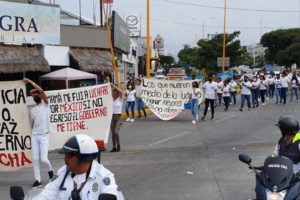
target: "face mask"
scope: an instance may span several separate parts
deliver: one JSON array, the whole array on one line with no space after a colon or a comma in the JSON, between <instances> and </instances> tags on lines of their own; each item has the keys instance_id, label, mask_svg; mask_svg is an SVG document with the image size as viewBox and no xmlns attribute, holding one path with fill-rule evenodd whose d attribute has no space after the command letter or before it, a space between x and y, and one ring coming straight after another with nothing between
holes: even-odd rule
<instances>
[{"instance_id":1,"label":"face mask","mask_svg":"<svg viewBox=\"0 0 300 200\"><path fill-rule=\"evenodd\" d=\"M132 86L127 87L130 89L132 89Z\"/></svg>"},{"instance_id":2,"label":"face mask","mask_svg":"<svg viewBox=\"0 0 300 200\"><path fill-rule=\"evenodd\" d=\"M213 80L210 78L207 80L210 82Z\"/></svg>"}]
</instances>

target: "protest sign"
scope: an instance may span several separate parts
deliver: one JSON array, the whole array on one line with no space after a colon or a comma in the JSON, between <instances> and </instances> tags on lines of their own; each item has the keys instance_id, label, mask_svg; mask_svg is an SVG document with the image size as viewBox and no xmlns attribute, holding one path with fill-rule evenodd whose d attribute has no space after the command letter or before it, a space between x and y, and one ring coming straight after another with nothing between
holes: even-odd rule
<instances>
[{"instance_id":1,"label":"protest sign","mask_svg":"<svg viewBox=\"0 0 300 200\"><path fill-rule=\"evenodd\" d=\"M61 148L69 137L79 134L86 134L95 139L102 139L106 143L107 143L110 127L112 115L112 102L113 104L111 89L111 84L104 84L88 87L71 89L51 91L47 91L51 112L50 120L52 131L51 129L50 142L50 150Z\"/></svg>"},{"instance_id":2,"label":"protest sign","mask_svg":"<svg viewBox=\"0 0 300 200\"><path fill-rule=\"evenodd\" d=\"M155 80L143 79L142 90L142 98L145 103L156 116L163 120L169 120L176 117L184 108L184 104L189 101L189 97L192 91L192 81L160 80Z\"/></svg>"},{"instance_id":3,"label":"protest sign","mask_svg":"<svg viewBox=\"0 0 300 200\"><path fill-rule=\"evenodd\" d=\"M31 166L31 139L30 135L31 131L29 123L29 116L27 107L26 102L26 92L25 85L23 81L11 81L7 82L0 82L0 149L0 171L13 171L18 170L22 168Z\"/></svg>"}]
</instances>

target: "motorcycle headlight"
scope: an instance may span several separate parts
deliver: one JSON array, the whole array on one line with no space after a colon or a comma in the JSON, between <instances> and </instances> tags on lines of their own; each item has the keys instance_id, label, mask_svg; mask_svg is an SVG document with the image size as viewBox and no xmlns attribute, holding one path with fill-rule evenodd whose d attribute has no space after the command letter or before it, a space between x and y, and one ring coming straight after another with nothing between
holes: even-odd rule
<instances>
[{"instance_id":1,"label":"motorcycle headlight","mask_svg":"<svg viewBox=\"0 0 300 200\"><path fill-rule=\"evenodd\" d=\"M278 193L276 193L269 191L267 191L267 200L284 200L285 196L286 196L286 192L288 191L284 190Z\"/></svg>"}]
</instances>

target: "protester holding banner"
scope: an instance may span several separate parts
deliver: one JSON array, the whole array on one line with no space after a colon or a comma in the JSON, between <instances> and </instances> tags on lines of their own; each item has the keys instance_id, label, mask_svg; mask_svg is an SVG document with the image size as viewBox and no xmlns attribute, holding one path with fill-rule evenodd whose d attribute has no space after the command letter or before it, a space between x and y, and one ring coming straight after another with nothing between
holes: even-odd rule
<instances>
[{"instance_id":1,"label":"protester holding banner","mask_svg":"<svg viewBox=\"0 0 300 200\"><path fill-rule=\"evenodd\" d=\"M112 91L113 103L113 114L111 124L112 141L113 147L111 151L112 152L119 152L121 149L120 144L119 133L121 126L121 118L123 101L122 96L122 91L118 88L113 85L112 86L114 87Z\"/></svg>"},{"instance_id":2,"label":"protester holding banner","mask_svg":"<svg viewBox=\"0 0 300 200\"><path fill-rule=\"evenodd\" d=\"M135 85L136 95L136 99L138 114L138 119L142 118L141 117L141 110L143 111L144 115L144 117L147 117L147 114L145 109L143 100L142 99L142 93L141 78L140 80L139 78L135 80Z\"/></svg>"},{"instance_id":3,"label":"protester holding banner","mask_svg":"<svg viewBox=\"0 0 300 200\"><path fill-rule=\"evenodd\" d=\"M51 179L54 175L53 169L50 162L48 158L49 140L49 135L51 130L50 121L50 108L48 104L48 98L42 88L35 83L29 79L25 78L24 82L32 85L35 89L30 90L30 95L31 94L36 104L36 106L32 108L31 113L31 117L33 122L32 131L31 143L32 147L32 156L34 175L35 181L32 186L34 188L41 186L40 163L39 162L45 163L48 167L48 171L49 179Z\"/></svg>"},{"instance_id":4,"label":"protester holding banner","mask_svg":"<svg viewBox=\"0 0 300 200\"><path fill-rule=\"evenodd\" d=\"M205 82L203 86L203 87L205 94L205 108L204 113L201 119L205 121L206 115L210 104L211 112L211 119L215 118L214 117L214 102L216 98L217 100L217 85L216 83L212 81L212 77L210 76L208 76L208 81Z\"/></svg>"},{"instance_id":5,"label":"protester holding banner","mask_svg":"<svg viewBox=\"0 0 300 200\"><path fill-rule=\"evenodd\" d=\"M198 116L198 108L199 100L199 96L201 92L200 88L199 87L199 83L197 81L193 81L192 85L193 89L193 90L190 96L191 107L191 111L194 118L192 122L194 124L195 124L199 117Z\"/></svg>"},{"instance_id":6,"label":"protester holding banner","mask_svg":"<svg viewBox=\"0 0 300 200\"><path fill-rule=\"evenodd\" d=\"M134 111L136 96L136 91L134 87L134 84L130 83L127 86L127 88L125 92L125 96L127 99L125 109L127 116L127 120L125 121L130 122L134 122ZM130 118L129 112L129 108L131 108L132 116L132 118Z\"/></svg>"}]
</instances>

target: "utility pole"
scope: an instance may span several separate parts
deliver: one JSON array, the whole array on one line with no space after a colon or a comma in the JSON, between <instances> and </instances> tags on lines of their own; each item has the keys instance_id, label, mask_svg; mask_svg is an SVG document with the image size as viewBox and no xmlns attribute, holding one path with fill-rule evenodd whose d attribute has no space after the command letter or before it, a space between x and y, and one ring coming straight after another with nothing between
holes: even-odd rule
<instances>
[{"instance_id":1,"label":"utility pole","mask_svg":"<svg viewBox=\"0 0 300 200\"><path fill-rule=\"evenodd\" d=\"M147 50L146 67L146 71L147 79L150 79L150 69L151 65L150 60L151 55L150 44L151 46L150 41L150 0L147 0Z\"/></svg>"},{"instance_id":2,"label":"utility pole","mask_svg":"<svg viewBox=\"0 0 300 200\"><path fill-rule=\"evenodd\" d=\"M81 25L81 0L79 0L79 25Z\"/></svg>"},{"instance_id":3,"label":"utility pole","mask_svg":"<svg viewBox=\"0 0 300 200\"><path fill-rule=\"evenodd\" d=\"M226 49L226 22L227 6L227 0L225 0L224 11L224 27L223 42L223 49L222 64L222 72L226 71L225 70L225 66L226 62L225 64Z\"/></svg>"},{"instance_id":4,"label":"utility pole","mask_svg":"<svg viewBox=\"0 0 300 200\"><path fill-rule=\"evenodd\" d=\"M204 21L202 24L202 39L206 39L204 38L205 36L205 30Z\"/></svg>"},{"instance_id":5,"label":"utility pole","mask_svg":"<svg viewBox=\"0 0 300 200\"><path fill-rule=\"evenodd\" d=\"M103 27L103 6L102 1L104 0L100 0L100 27Z\"/></svg>"}]
</instances>

